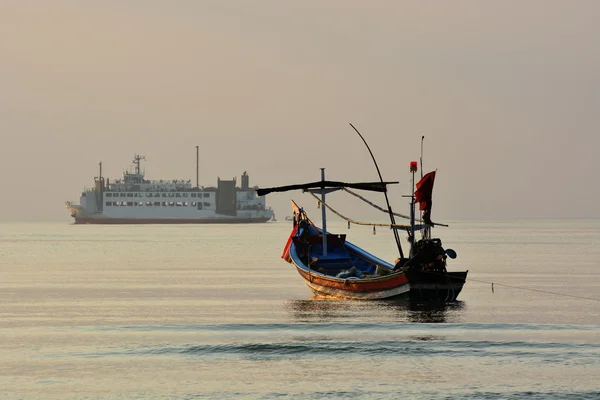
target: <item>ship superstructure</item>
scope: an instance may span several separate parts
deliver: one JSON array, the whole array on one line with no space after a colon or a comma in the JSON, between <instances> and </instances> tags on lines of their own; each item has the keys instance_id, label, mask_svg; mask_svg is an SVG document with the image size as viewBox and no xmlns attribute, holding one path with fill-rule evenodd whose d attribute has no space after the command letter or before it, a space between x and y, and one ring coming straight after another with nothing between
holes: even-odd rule
<instances>
[{"instance_id":1,"label":"ship superstructure","mask_svg":"<svg viewBox=\"0 0 600 400\"><path fill-rule=\"evenodd\" d=\"M273 210L266 206L266 199L256 195L255 188L249 186L249 176L245 171L241 176L241 186L236 186L236 178L225 180L218 178L216 187L199 187L197 178L196 187L188 180L148 180L140 167L140 162L146 158L136 154L133 161L135 169L131 172L125 171L122 178L112 182L102 176L102 164L101 162L99 176L94 178L94 187L83 191L80 198L80 204L66 203L68 211L78 224L92 223L97 224L140 224L144 223L163 224L206 223L249 223L266 222L272 219L274 215Z\"/></svg>"}]
</instances>

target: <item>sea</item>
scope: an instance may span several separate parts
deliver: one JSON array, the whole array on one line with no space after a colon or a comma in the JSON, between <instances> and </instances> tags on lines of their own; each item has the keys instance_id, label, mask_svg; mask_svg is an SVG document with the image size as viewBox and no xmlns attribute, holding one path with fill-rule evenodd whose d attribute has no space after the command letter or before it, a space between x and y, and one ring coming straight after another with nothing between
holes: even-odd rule
<instances>
[{"instance_id":1,"label":"sea","mask_svg":"<svg viewBox=\"0 0 600 400\"><path fill-rule=\"evenodd\" d=\"M401 301L341 301L315 298L292 266L280 258L292 224L284 221L252 225L134 225L126 226L76 225L69 223L0 223L0 399L499 399L600 399L600 220L525 220L521 221L451 222L449 228L437 227L432 232L459 255L447 265L449 270L470 272L459 301L449 304L424 304ZM348 240L391 262L398 256L391 232L385 228L350 226L342 221L328 221L328 231L348 234Z\"/></svg>"}]
</instances>

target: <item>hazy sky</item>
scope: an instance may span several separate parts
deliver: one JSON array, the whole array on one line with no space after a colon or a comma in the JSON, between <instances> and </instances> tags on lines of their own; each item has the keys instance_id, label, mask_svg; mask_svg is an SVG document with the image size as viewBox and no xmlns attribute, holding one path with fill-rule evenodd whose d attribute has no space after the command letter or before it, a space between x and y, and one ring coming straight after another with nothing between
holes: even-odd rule
<instances>
[{"instance_id":1,"label":"hazy sky","mask_svg":"<svg viewBox=\"0 0 600 400\"><path fill-rule=\"evenodd\" d=\"M82 188L91 186L101 160L107 177L118 177L137 151L147 157L146 177L158 179L183 178L195 180L195 145L200 145L200 182L206 186L215 184L218 176L229 179L248 170L252 184L267 186L318 180L321 167L327 167L328 178L353 181L378 179L364 144L347 124L351 122L364 134L378 159L385 179L403 182L391 192L396 210L407 211L401 196L409 191L408 163L419 156L420 136L425 135L425 170L438 169L432 218L439 220L539 217L599 217L600 46L599 1L306 1L125 1L13 1L0 0L0 174L2 185L0 220L70 220L63 201L78 200ZM281 218L288 213L290 196L314 209L314 201L304 193L270 195L267 199ZM332 205L356 218L376 216L338 194L331 196Z\"/></svg>"}]
</instances>

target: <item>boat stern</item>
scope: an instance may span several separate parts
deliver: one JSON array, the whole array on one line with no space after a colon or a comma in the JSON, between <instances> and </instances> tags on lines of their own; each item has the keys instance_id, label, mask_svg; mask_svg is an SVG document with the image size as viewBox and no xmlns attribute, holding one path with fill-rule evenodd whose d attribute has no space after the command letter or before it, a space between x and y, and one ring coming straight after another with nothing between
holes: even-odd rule
<instances>
[{"instance_id":1,"label":"boat stern","mask_svg":"<svg viewBox=\"0 0 600 400\"><path fill-rule=\"evenodd\" d=\"M456 301L466 281L468 271L452 272L432 272L416 269L409 269L404 272L410 284L410 299L421 301L440 301L451 302Z\"/></svg>"}]
</instances>

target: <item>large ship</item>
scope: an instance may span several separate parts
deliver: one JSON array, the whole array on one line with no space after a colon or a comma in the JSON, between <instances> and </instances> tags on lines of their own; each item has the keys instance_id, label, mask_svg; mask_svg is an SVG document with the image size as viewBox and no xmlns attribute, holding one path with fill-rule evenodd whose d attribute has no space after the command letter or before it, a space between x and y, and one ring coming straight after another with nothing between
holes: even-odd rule
<instances>
[{"instance_id":1,"label":"large ship","mask_svg":"<svg viewBox=\"0 0 600 400\"><path fill-rule=\"evenodd\" d=\"M169 224L262 223L272 219L275 213L267 206L264 198L256 195L255 187L250 187L248 174L244 172L241 176L241 186L236 186L236 178L225 180L218 178L216 187L199 187L198 182L198 164L196 174L196 187L188 180L148 180L140 167L140 162L146 158L136 154L133 161L135 169L131 172L125 171L122 178L111 182L102 176L102 163L99 164L99 176L94 178L94 187L83 191L80 198L80 204L66 201L67 208L77 224Z\"/></svg>"}]
</instances>

